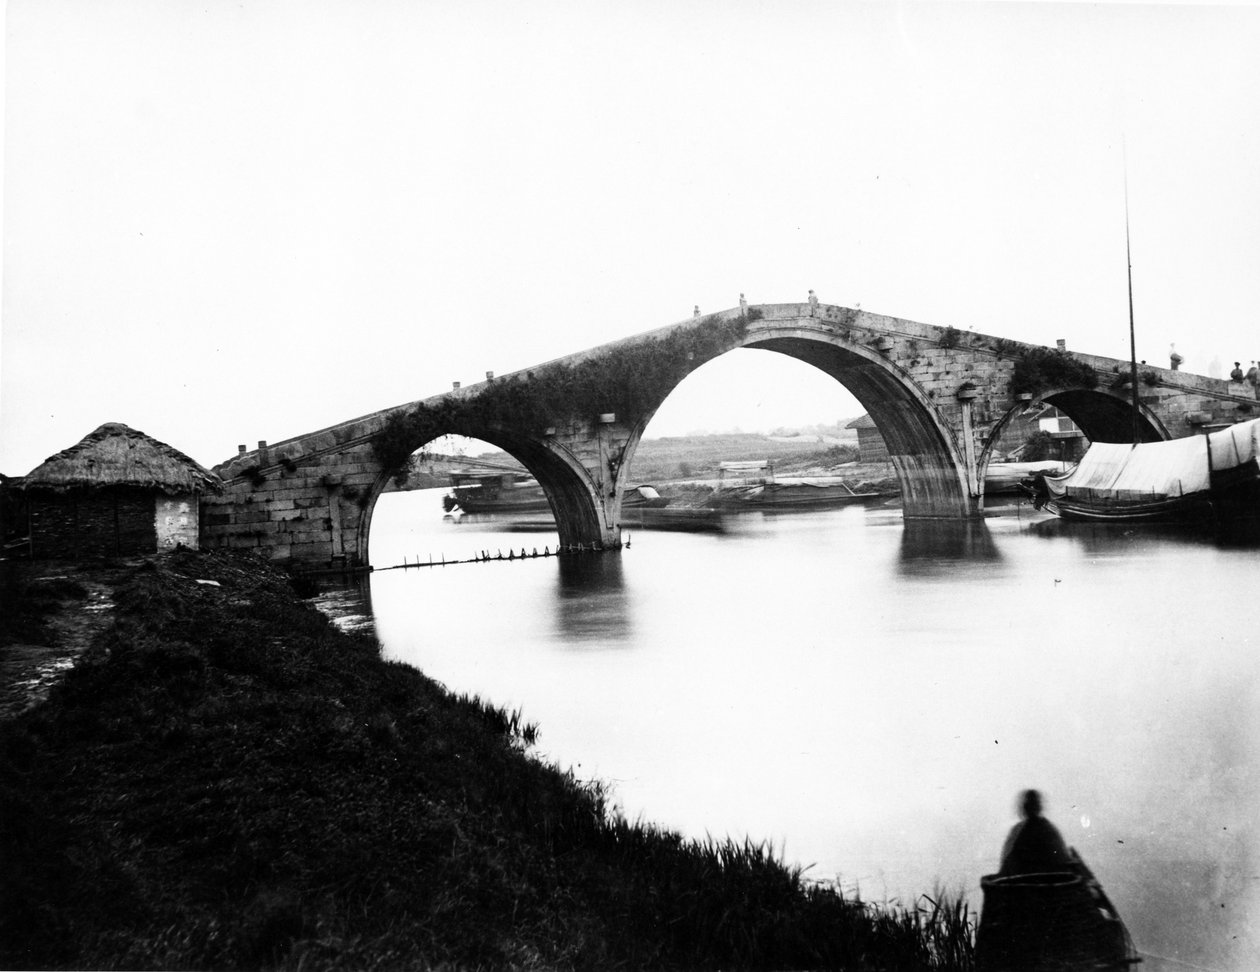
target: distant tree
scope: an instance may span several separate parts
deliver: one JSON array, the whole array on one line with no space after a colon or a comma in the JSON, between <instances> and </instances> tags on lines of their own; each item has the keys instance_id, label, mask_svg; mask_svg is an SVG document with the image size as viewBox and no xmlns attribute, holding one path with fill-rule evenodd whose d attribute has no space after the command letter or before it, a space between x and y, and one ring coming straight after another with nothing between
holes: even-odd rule
<instances>
[{"instance_id":1,"label":"distant tree","mask_svg":"<svg viewBox=\"0 0 1260 972\"><path fill-rule=\"evenodd\" d=\"M1058 443L1051 434L1043 430L1039 430L1032 433L1025 441L1021 449L1021 458L1025 461L1032 462L1057 459L1059 455Z\"/></svg>"},{"instance_id":2,"label":"distant tree","mask_svg":"<svg viewBox=\"0 0 1260 972\"><path fill-rule=\"evenodd\" d=\"M857 461L859 457L859 452L858 448L851 446L838 444L830 447L823 453L827 462L833 465L837 465Z\"/></svg>"}]
</instances>

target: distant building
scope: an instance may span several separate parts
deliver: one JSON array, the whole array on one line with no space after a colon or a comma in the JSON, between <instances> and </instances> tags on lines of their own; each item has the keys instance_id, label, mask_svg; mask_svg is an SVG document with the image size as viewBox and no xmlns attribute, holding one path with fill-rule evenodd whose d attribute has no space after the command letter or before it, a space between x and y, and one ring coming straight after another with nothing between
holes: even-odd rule
<instances>
[{"instance_id":1,"label":"distant building","mask_svg":"<svg viewBox=\"0 0 1260 972\"><path fill-rule=\"evenodd\" d=\"M868 413L846 424L846 428L856 430L858 436L859 460L864 463L889 462L890 456L884 439Z\"/></svg>"},{"instance_id":2,"label":"distant building","mask_svg":"<svg viewBox=\"0 0 1260 972\"><path fill-rule=\"evenodd\" d=\"M1054 406L1042 403L1034 403L1010 416L1002 428L998 440L993 449L993 461L1033 461L1046 458L1073 462L1080 457L1088 446L1088 441L1078 426L1064 413ZM1033 437L1043 432L1052 439L1052 455L1046 456L1029 450L1037 445Z\"/></svg>"},{"instance_id":3,"label":"distant building","mask_svg":"<svg viewBox=\"0 0 1260 972\"><path fill-rule=\"evenodd\" d=\"M1069 462L1079 460L1088 447L1089 443L1083 432L1072 419L1055 407L1048 405L1036 415L1039 430L1048 434L1055 440L1058 452L1054 458Z\"/></svg>"},{"instance_id":4,"label":"distant building","mask_svg":"<svg viewBox=\"0 0 1260 972\"><path fill-rule=\"evenodd\" d=\"M31 557L67 559L144 555L181 546L196 549L199 544L201 495L223 489L219 478L177 450L121 423L108 423L96 429L77 444L53 456L24 477L20 487L26 497Z\"/></svg>"}]
</instances>

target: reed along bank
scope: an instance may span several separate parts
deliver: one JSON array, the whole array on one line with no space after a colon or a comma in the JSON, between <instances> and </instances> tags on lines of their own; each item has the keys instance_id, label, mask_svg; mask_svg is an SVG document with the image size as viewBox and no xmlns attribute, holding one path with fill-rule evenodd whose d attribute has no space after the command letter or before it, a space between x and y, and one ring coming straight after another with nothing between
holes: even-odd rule
<instances>
[{"instance_id":1,"label":"reed along bank","mask_svg":"<svg viewBox=\"0 0 1260 972\"><path fill-rule=\"evenodd\" d=\"M964 905L926 896L907 908L877 908L805 879L764 844L690 840L650 824L628 822L612 809L606 791L530 756L535 727L477 698L456 697L412 667L382 660L374 638L343 633L299 597L285 574L252 557L179 551L109 575L115 605L113 620L43 702L0 724L0 960L5 968L248 969L971 969L972 921Z\"/></svg>"}]
</instances>

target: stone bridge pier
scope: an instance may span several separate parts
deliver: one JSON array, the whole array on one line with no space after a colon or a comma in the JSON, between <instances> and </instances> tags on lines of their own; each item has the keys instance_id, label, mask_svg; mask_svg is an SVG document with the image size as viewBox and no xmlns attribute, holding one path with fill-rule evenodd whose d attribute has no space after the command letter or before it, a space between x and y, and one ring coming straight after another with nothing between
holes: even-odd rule
<instances>
[{"instance_id":1,"label":"stone bridge pier","mask_svg":"<svg viewBox=\"0 0 1260 972\"><path fill-rule=\"evenodd\" d=\"M811 301L797 304L747 305L677 323L514 373L378 412L240 454L216 467L228 488L210 502L203 519L202 545L254 549L272 558L310 567L366 567L372 512L379 496L412 453L443 434L479 438L512 454L538 479L550 500L562 546L590 550L620 546L621 503L632 458L650 419L679 382L707 362L736 349L749 348L788 355L825 372L849 390L869 413L885 440L900 483L905 518L966 519L983 511L985 471L1002 428L1011 417L1039 401L1059 406L1094 441L1128 442L1133 434L1133 398L1127 361L1041 347L946 326L919 323ZM1251 390L1200 376L1143 365L1139 381L1138 431L1144 441L1180 437L1252 417L1258 404Z\"/></svg>"}]
</instances>

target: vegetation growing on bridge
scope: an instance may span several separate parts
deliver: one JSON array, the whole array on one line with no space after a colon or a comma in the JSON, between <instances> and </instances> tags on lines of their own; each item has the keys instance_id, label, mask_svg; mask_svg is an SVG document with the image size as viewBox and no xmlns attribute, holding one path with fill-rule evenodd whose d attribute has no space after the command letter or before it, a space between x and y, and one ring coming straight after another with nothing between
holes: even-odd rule
<instances>
[{"instance_id":1,"label":"vegetation growing on bridge","mask_svg":"<svg viewBox=\"0 0 1260 972\"><path fill-rule=\"evenodd\" d=\"M373 441L374 453L390 475L406 477L408 458L417 448L442 435L459 434L483 438L487 430L499 425L520 433L539 437L545 429L569 421L588 421L602 413L614 413L623 418L638 416L658 405L671 389L696 367L742 341L749 323L762 317L760 311L751 307L742 318L724 319L714 315L661 336L613 347L575 363L564 361L547 364L526 373L490 380L474 395L445 398L434 406L423 402L390 417Z\"/></svg>"},{"instance_id":2,"label":"vegetation growing on bridge","mask_svg":"<svg viewBox=\"0 0 1260 972\"><path fill-rule=\"evenodd\" d=\"M1094 369L1063 350L1040 347L1032 347L1016 362L1010 388L1013 394L1029 393L1036 395L1047 390L1059 388L1095 388L1098 383L1098 376Z\"/></svg>"}]
</instances>

